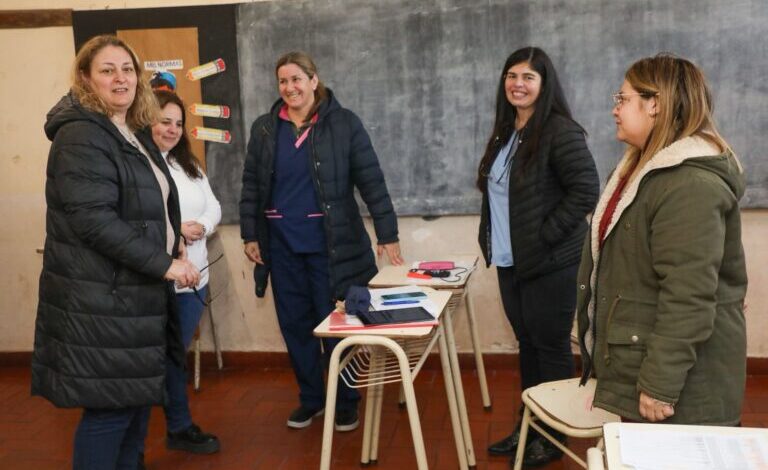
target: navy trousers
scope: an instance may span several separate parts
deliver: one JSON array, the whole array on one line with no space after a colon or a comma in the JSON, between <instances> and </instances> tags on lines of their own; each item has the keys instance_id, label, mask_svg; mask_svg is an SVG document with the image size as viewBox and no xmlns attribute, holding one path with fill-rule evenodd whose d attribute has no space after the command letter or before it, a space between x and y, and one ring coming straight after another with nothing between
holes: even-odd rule
<instances>
[{"instance_id":1,"label":"navy trousers","mask_svg":"<svg viewBox=\"0 0 768 470\"><path fill-rule=\"evenodd\" d=\"M314 328L328 316L334 308L331 291L328 268L328 257L326 253L295 253L278 237L274 236L270 238L271 270L272 284L279 325L287 348L293 369L300 390L299 397L301 405L311 409L322 409L325 405L325 387L323 372L327 365L333 348L340 340L324 338L321 352L321 340L313 335ZM340 381L337 395L336 408L340 410L356 408L360 397L359 393Z\"/></svg>"},{"instance_id":2,"label":"navy trousers","mask_svg":"<svg viewBox=\"0 0 768 470\"><path fill-rule=\"evenodd\" d=\"M576 299L576 280L578 264L529 280L521 280L516 276L515 267L497 268L498 278L503 306L519 343L519 355L522 390L545 382L570 378L574 376L574 364L570 341L570 334L573 323Z\"/></svg>"},{"instance_id":3,"label":"navy trousers","mask_svg":"<svg viewBox=\"0 0 768 470\"><path fill-rule=\"evenodd\" d=\"M149 419L150 407L133 407L109 410L93 409L84 408L81 420L75 433L73 463L73 470L134 470L138 467L140 447L143 443L143 432Z\"/></svg>"}]
</instances>

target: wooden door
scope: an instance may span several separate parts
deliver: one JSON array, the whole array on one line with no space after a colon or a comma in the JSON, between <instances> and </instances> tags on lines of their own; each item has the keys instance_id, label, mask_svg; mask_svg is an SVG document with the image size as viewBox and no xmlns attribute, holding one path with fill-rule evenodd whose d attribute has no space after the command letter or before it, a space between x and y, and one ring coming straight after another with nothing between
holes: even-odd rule
<instances>
[{"instance_id":1,"label":"wooden door","mask_svg":"<svg viewBox=\"0 0 768 470\"><path fill-rule=\"evenodd\" d=\"M196 126L203 126L203 118L189 113L189 106L195 103L202 103L200 81L189 81L185 76L186 70L199 65L198 31L195 26L186 28L170 28L118 30L116 35L125 41L136 51L143 66L148 61L161 61L180 60L183 65L181 69L175 70L168 70L176 75L177 85L176 92L186 105L186 127L187 133ZM190 137L190 141L193 152L200 161L204 171L206 166L204 142ZM145 71L147 80L151 77L153 71Z\"/></svg>"}]
</instances>

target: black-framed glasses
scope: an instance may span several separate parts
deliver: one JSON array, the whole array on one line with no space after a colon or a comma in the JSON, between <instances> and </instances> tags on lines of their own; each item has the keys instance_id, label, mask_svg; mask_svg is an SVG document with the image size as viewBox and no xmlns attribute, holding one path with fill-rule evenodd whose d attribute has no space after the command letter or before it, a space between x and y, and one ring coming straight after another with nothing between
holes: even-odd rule
<instances>
[{"instance_id":1,"label":"black-framed glasses","mask_svg":"<svg viewBox=\"0 0 768 470\"><path fill-rule=\"evenodd\" d=\"M200 294L196 286L192 287L193 292L199 301L206 307L210 306L210 304L216 299L213 297L211 297L210 301L206 301ZM222 253L213 261L208 263L206 266L200 269L201 273L217 262L223 258L224 254Z\"/></svg>"}]
</instances>

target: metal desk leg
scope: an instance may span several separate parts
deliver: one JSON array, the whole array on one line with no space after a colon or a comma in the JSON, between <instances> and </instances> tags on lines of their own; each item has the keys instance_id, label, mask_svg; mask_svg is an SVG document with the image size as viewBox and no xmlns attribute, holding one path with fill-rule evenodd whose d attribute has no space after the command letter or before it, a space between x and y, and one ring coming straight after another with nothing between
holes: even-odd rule
<instances>
[{"instance_id":1,"label":"metal desk leg","mask_svg":"<svg viewBox=\"0 0 768 470\"><path fill-rule=\"evenodd\" d=\"M372 428L373 432L371 444L371 463L375 464L378 460L378 449L380 430L384 388L383 384L379 384L372 387L375 391L374 396L374 408Z\"/></svg>"},{"instance_id":2,"label":"metal desk leg","mask_svg":"<svg viewBox=\"0 0 768 470\"><path fill-rule=\"evenodd\" d=\"M195 335L194 342L194 368L193 387L195 392L198 392L200 389L200 370L201 366L200 357L200 347L199 328L198 328Z\"/></svg>"},{"instance_id":3,"label":"metal desk leg","mask_svg":"<svg viewBox=\"0 0 768 470\"><path fill-rule=\"evenodd\" d=\"M439 341L439 353L441 362L443 378L445 385L448 404L459 464L459 468L463 470L468 468L466 448L464 444L464 439L463 432L458 414L458 408L457 406L450 361L448 357L449 352L444 332L444 328L442 322L438 328Z\"/></svg>"},{"instance_id":4,"label":"metal desk leg","mask_svg":"<svg viewBox=\"0 0 768 470\"><path fill-rule=\"evenodd\" d=\"M473 301L470 295L468 285L465 287L464 298L465 300L469 326L478 376L484 408L489 411L492 405L489 393L486 376L480 341L477 329L476 320Z\"/></svg>"},{"instance_id":5,"label":"metal desk leg","mask_svg":"<svg viewBox=\"0 0 768 470\"><path fill-rule=\"evenodd\" d=\"M341 355L342 351L355 344L375 345L388 348L397 358L403 384L417 465L418 470L427 470L428 466L413 385L408 358L400 346L393 339L382 337L351 336L344 339L334 348L330 359L323 433L323 442L321 454L320 470L330 470L332 443L335 413L335 399L338 387ZM381 406L374 403L377 408Z\"/></svg>"},{"instance_id":6,"label":"metal desk leg","mask_svg":"<svg viewBox=\"0 0 768 470\"><path fill-rule=\"evenodd\" d=\"M470 431L465 398L456 348L452 322L452 313L450 309L446 309L444 314L447 318L440 324L444 325L445 336L452 373L456 400L458 408L461 425L467 456L467 460L469 467L475 467L476 463Z\"/></svg>"},{"instance_id":7,"label":"metal desk leg","mask_svg":"<svg viewBox=\"0 0 768 470\"><path fill-rule=\"evenodd\" d=\"M210 302L211 299L210 294L210 290L209 288L208 300L210 304L206 307L208 311L212 335L217 362L218 369L221 370L223 369L223 361L222 354L219 343L214 320L213 313L212 305Z\"/></svg>"},{"instance_id":8,"label":"metal desk leg","mask_svg":"<svg viewBox=\"0 0 768 470\"><path fill-rule=\"evenodd\" d=\"M361 457L361 464L366 465L370 464L373 459L375 463L376 457L372 448L376 445L378 438L378 432L375 432L375 416L378 398L380 394L377 386L373 385L368 387L366 395L366 400L364 420L363 439ZM371 347L371 375L374 376L379 372L379 359L382 354L377 347Z\"/></svg>"}]
</instances>

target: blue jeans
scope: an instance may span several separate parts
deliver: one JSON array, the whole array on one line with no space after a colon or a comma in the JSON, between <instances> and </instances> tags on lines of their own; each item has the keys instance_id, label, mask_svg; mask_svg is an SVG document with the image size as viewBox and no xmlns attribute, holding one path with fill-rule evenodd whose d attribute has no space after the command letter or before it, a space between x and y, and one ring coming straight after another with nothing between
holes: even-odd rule
<instances>
[{"instance_id":1,"label":"blue jeans","mask_svg":"<svg viewBox=\"0 0 768 470\"><path fill-rule=\"evenodd\" d=\"M149 419L150 407L134 407L108 410L84 408L82 417L75 434L73 462L73 470L137 470L140 448L143 444L144 431Z\"/></svg>"},{"instance_id":2,"label":"blue jeans","mask_svg":"<svg viewBox=\"0 0 768 470\"><path fill-rule=\"evenodd\" d=\"M166 382L167 404L164 408L164 412L166 419L166 429L170 432L177 432L187 429L192 423L187 393L187 377L184 368L178 366L167 357L166 366ZM182 340L186 350L188 348L203 312L204 306L198 297L193 293L179 293L176 297L180 321ZM147 419L141 432L141 438L140 452L144 453L144 439L147 435L149 419ZM208 286L198 289L198 293L203 300L207 297Z\"/></svg>"},{"instance_id":3,"label":"blue jeans","mask_svg":"<svg viewBox=\"0 0 768 470\"><path fill-rule=\"evenodd\" d=\"M176 432L181 431L191 426L192 422L187 393L187 375L184 369L179 367L168 359L166 367L166 389L168 396L168 401L164 409L166 420L166 427L169 432ZM198 297L193 293L180 293L176 295L181 327L182 339L185 349L188 349L203 312L204 306ZM206 299L208 285L197 290L202 299Z\"/></svg>"}]
</instances>

